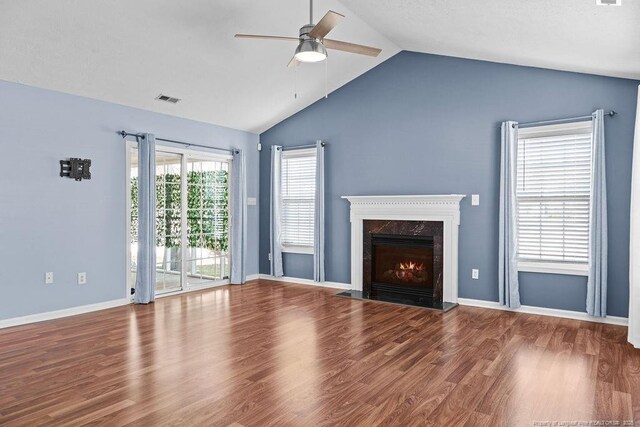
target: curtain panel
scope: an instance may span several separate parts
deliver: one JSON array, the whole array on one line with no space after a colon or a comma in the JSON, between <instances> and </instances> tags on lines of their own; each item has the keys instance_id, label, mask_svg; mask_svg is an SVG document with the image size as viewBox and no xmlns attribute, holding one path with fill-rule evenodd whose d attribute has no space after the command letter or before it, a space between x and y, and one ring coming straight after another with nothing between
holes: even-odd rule
<instances>
[{"instance_id":1,"label":"curtain panel","mask_svg":"<svg viewBox=\"0 0 640 427\"><path fill-rule=\"evenodd\" d=\"M314 282L325 282L325 204L324 195L325 191L324 182L324 153L325 149L323 141L316 141L316 168L314 218Z\"/></svg>"},{"instance_id":2,"label":"curtain panel","mask_svg":"<svg viewBox=\"0 0 640 427\"><path fill-rule=\"evenodd\" d=\"M606 317L607 299L607 207L606 184L605 155L604 111L600 109L592 113L592 133L593 137L591 162L592 168L592 174L590 194L589 237L589 271L587 283L587 295L586 308L589 315L599 317Z\"/></svg>"},{"instance_id":3,"label":"curtain panel","mask_svg":"<svg viewBox=\"0 0 640 427\"><path fill-rule=\"evenodd\" d=\"M233 149L232 154L231 177L230 185L231 207L231 232L230 241L231 255L230 259L231 265L231 284L244 284L246 281L246 262L247 240L247 210L246 169L245 156L243 151L239 149Z\"/></svg>"},{"instance_id":4,"label":"curtain panel","mask_svg":"<svg viewBox=\"0 0 640 427\"><path fill-rule=\"evenodd\" d=\"M628 334L628 340L635 348L640 348L640 87L639 85L636 113L635 131L633 153L633 158L630 224L630 257L629 264L630 268L629 277L629 282L630 286L629 295Z\"/></svg>"},{"instance_id":5,"label":"curtain panel","mask_svg":"<svg viewBox=\"0 0 640 427\"><path fill-rule=\"evenodd\" d=\"M282 222L281 214L282 210L281 203L281 180L282 158L282 146L271 146L271 167L270 190L270 245L269 249L270 261L270 274L275 277L282 277L283 273L281 220Z\"/></svg>"},{"instance_id":6,"label":"curtain panel","mask_svg":"<svg viewBox=\"0 0 640 427\"><path fill-rule=\"evenodd\" d=\"M156 269L156 204L155 183L156 179L155 144L155 136L151 134L145 134L137 138L138 142L139 167L138 172L138 241L137 270L134 297L134 304L146 304L154 301L155 297Z\"/></svg>"},{"instance_id":7,"label":"curtain panel","mask_svg":"<svg viewBox=\"0 0 640 427\"><path fill-rule=\"evenodd\" d=\"M510 308L520 308L520 302L517 259L518 244L517 227L517 203L516 194L517 170L518 123L513 121L502 122L501 129L501 152L500 175L499 220L499 273L498 281L499 287L499 303Z\"/></svg>"}]
</instances>

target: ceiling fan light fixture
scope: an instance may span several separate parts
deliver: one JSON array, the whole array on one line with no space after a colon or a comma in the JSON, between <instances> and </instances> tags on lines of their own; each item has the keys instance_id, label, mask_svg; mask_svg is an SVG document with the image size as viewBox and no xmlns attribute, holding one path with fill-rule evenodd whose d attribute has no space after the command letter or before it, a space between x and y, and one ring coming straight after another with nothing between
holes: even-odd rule
<instances>
[{"instance_id":1,"label":"ceiling fan light fixture","mask_svg":"<svg viewBox=\"0 0 640 427\"><path fill-rule=\"evenodd\" d=\"M315 40L302 40L296 49L294 57L297 61L311 63L323 61L327 58L327 52L323 44Z\"/></svg>"}]
</instances>

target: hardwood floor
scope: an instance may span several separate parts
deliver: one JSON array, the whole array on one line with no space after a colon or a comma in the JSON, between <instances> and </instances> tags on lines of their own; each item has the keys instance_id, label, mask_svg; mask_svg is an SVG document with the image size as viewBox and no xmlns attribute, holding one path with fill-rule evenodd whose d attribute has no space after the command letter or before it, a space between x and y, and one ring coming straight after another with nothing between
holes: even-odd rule
<instances>
[{"instance_id":1,"label":"hardwood floor","mask_svg":"<svg viewBox=\"0 0 640 427\"><path fill-rule=\"evenodd\" d=\"M335 290L265 281L159 299L154 305L128 306L47 322L0 330L0 425L211 425L215 426L332 425L534 426L536 421L606 421L625 422L640 421L640 353L625 342L625 327L461 306L447 313L336 297Z\"/></svg>"}]
</instances>

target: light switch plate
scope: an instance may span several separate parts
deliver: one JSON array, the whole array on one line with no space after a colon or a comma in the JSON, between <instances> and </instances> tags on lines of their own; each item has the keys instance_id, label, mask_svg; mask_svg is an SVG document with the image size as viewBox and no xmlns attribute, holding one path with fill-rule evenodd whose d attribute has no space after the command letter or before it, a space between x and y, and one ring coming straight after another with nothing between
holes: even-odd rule
<instances>
[{"instance_id":1,"label":"light switch plate","mask_svg":"<svg viewBox=\"0 0 640 427\"><path fill-rule=\"evenodd\" d=\"M247 203L249 206L253 206L257 204L257 199L254 197L248 197L247 199Z\"/></svg>"},{"instance_id":2,"label":"light switch plate","mask_svg":"<svg viewBox=\"0 0 640 427\"><path fill-rule=\"evenodd\" d=\"M478 206L479 204L479 194L473 194L472 197L472 205L474 206Z\"/></svg>"},{"instance_id":3,"label":"light switch plate","mask_svg":"<svg viewBox=\"0 0 640 427\"><path fill-rule=\"evenodd\" d=\"M472 269L472 279L477 279L475 280L479 279L479 269Z\"/></svg>"},{"instance_id":4,"label":"light switch plate","mask_svg":"<svg viewBox=\"0 0 640 427\"><path fill-rule=\"evenodd\" d=\"M53 272L46 272L45 275L45 284L53 284L54 280Z\"/></svg>"}]
</instances>

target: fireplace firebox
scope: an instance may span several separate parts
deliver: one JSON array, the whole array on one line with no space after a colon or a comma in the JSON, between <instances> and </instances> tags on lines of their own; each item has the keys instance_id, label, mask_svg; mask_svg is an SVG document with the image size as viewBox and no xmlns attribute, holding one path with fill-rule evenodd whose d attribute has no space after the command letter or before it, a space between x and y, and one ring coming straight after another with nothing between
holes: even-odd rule
<instances>
[{"instance_id":1,"label":"fireplace firebox","mask_svg":"<svg viewBox=\"0 0 640 427\"><path fill-rule=\"evenodd\" d=\"M402 302L420 303L424 304L433 300L434 244L433 236L413 236L378 234L371 234L371 241L372 248L371 257L371 297Z\"/></svg>"}]
</instances>

